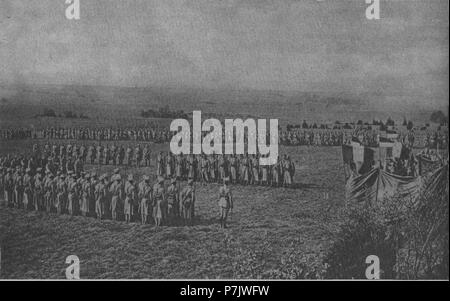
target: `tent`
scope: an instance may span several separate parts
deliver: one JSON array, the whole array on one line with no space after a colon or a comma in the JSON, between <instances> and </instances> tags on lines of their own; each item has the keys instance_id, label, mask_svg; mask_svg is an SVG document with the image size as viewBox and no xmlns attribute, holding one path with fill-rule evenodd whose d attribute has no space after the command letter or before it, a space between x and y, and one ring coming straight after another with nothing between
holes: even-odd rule
<instances>
[{"instance_id":1,"label":"tent","mask_svg":"<svg viewBox=\"0 0 450 301\"><path fill-rule=\"evenodd\" d=\"M405 197L415 198L419 195L419 191L422 185L422 177L404 177L392 174L389 173L379 168L375 168L367 173L359 176L351 176L346 183L346 197L347 201L356 201L358 202L363 201L376 202L381 200L386 197L391 197L395 195L399 195Z\"/></svg>"},{"instance_id":2,"label":"tent","mask_svg":"<svg viewBox=\"0 0 450 301\"><path fill-rule=\"evenodd\" d=\"M361 146L343 145L342 150L343 154L344 168L346 179L346 197L347 201L364 201L375 202L381 200L386 197L391 197L395 195L416 199L419 195L421 189L432 191L437 188L436 184L429 183L440 183L440 185L444 185L441 180L445 170L448 174L448 163L444 164L442 160L431 160L422 156L418 156L421 167L420 175L416 177L395 175L369 163L381 158L383 152ZM394 152L398 154L401 152Z\"/></svg>"},{"instance_id":3,"label":"tent","mask_svg":"<svg viewBox=\"0 0 450 301\"><path fill-rule=\"evenodd\" d=\"M448 194L448 163L431 172L417 177L403 177L389 173L379 168L375 168L363 175L357 176L350 176L346 183L346 199L350 202L367 202L371 203L383 200L383 198L395 196L406 197L416 200L421 193L429 194L445 187Z\"/></svg>"}]
</instances>

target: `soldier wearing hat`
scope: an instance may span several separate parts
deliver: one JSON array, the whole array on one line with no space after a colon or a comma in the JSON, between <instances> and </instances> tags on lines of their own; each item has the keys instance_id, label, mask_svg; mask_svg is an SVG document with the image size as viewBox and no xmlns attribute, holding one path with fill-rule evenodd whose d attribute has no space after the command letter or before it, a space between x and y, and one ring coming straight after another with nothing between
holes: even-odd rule
<instances>
[{"instance_id":1,"label":"soldier wearing hat","mask_svg":"<svg viewBox=\"0 0 450 301\"><path fill-rule=\"evenodd\" d=\"M35 176L34 178L33 189L33 209L36 211L42 210L43 206L44 188L44 183L42 180L42 174L38 172Z\"/></svg>"},{"instance_id":2,"label":"soldier wearing hat","mask_svg":"<svg viewBox=\"0 0 450 301\"><path fill-rule=\"evenodd\" d=\"M6 174L4 178L4 194L5 200L7 204L9 207L13 206L13 200L14 182L12 173L12 169L11 168L7 168L7 170Z\"/></svg>"},{"instance_id":3,"label":"soldier wearing hat","mask_svg":"<svg viewBox=\"0 0 450 301\"><path fill-rule=\"evenodd\" d=\"M229 160L229 172L230 180L232 183L236 183L237 181L237 168L238 164L236 156L233 154L231 154Z\"/></svg>"},{"instance_id":4,"label":"soldier wearing hat","mask_svg":"<svg viewBox=\"0 0 450 301\"><path fill-rule=\"evenodd\" d=\"M49 171L48 170L47 176L45 180L44 189L45 193L44 197L45 201L45 208L47 212L51 212L51 211L53 207L54 199L56 191L56 187L53 174Z\"/></svg>"},{"instance_id":5,"label":"soldier wearing hat","mask_svg":"<svg viewBox=\"0 0 450 301\"><path fill-rule=\"evenodd\" d=\"M157 182L153 187L153 196L152 194L153 200L153 216L155 223L156 227L158 227L162 224L164 216L165 216L164 211L165 190L164 187L164 177L158 175Z\"/></svg>"},{"instance_id":6,"label":"soldier wearing hat","mask_svg":"<svg viewBox=\"0 0 450 301\"><path fill-rule=\"evenodd\" d=\"M29 168L27 168L25 172L25 174L23 178L24 193L23 196L23 203L24 209L28 209L29 206L32 202L32 194L33 190L32 183L32 178L30 174L31 173L31 169Z\"/></svg>"},{"instance_id":7,"label":"soldier wearing hat","mask_svg":"<svg viewBox=\"0 0 450 301\"><path fill-rule=\"evenodd\" d=\"M145 175L143 176L143 180L139 185L138 192L138 196L140 200L140 203L138 209L138 213L140 213L141 217L141 223L146 225L147 221L148 215L151 202L152 188L149 183L150 179L149 176Z\"/></svg>"},{"instance_id":8,"label":"soldier wearing hat","mask_svg":"<svg viewBox=\"0 0 450 301\"><path fill-rule=\"evenodd\" d=\"M271 167L271 186L275 186L276 187L280 186L281 165L281 163L280 158L278 155L278 158L277 163L273 164Z\"/></svg>"},{"instance_id":9,"label":"soldier wearing hat","mask_svg":"<svg viewBox=\"0 0 450 301\"><path fill-rule=\"evenodd\" d=\"M201 173L201 179L203 182L204 183L209 182L209 176L208 172L209 168L209 161L206 156L205 154L202 154L200 161Z\"/></svg>"},{"instance_id":10,"label":"soldier wearing hat","mask_svg":"<svg viewBox=\"0 0 450 301\"><path fill-rule=\"evenodd\" d=\"M109 188L109 192L111 193L111 201L110 205L111 215L113 220L117 220L118 216L118 208L120 208L120 202L122 198L123 194L121 182L121 177L119 174L115 174L112 179L113 182Z\"/></svg>"},{"instance_id":11,"label":"soldier wearing hat","mask_svg":"<svg viewBox=\"0 0 450 301\"><path fill-rule=\"evenodd\" d=\"M157 174L158 176L162 176L164 173L164 160L163 153L164 152L160 151L157 156Z\"/></svg>"},{"instance_id":12,"label":"soldier wearing hat","mask_svg":"<svg viewBox=\"0 0 450 301\"><path fill-rule=\"evenodd\" d=\"M260 184L259 179L259 160L257 155L253 155L250 160L251 170L251 181L252 185L258 185Z\"/></svg>"},{"instance_id":13,"label":"soldier wearing hat","mask_svg":"<svg viewBox=\"0 0 450 301\"><path fill-rule=\"evenodd\" d=\"M184 225L191 225L192 223L194 210L195 198L195 191L194 182L192 178L190 178L187 184L183 189L181 193L180 202L180 207L181 215Z\"/></svg>"},{"instance_id":14,"label":"soldier wearing hat","mask_svg":"<svg viewBox=\"0 0 450 301\"><path fill-rule=\"evenodd\" d=\"M221 228L226 228L226 223L229 211L233 209L233 203L231 191L229 187L228 188L229 178L225 178L223 182L223 186L220 187L219 192L219 198L220 220L220 224Z\"/></svg>"},{"instance_id":15,"label":"soldier wearing hat","mask_svg":"<svg viewBox=\"0 0 450 301\"><path fill-rule=\"evenodd\" d=\"M55 200L55 205L57 213L59 214L63 213L63 212L67 206L66 202L67 192L67 185L65 179L65 175L61 173L57 180L56 184L57 194Z\"/></svg>"},{"instance_id":16,"label":"soldier wearing hat","mask_svg":"<svg viewBox=\"0 0 450 301\"><path fill-rule=\"evenodd\" d=\"M147 144L145 144L145 145L142 152L143 166L150 166L151 154L151 153L149 149Z\"/></svg>"},{"instance_id":17,"label":"soldier wearing hat","mask_svg":"<svg viewBox=\"0 0 450 301\"><path fill-rule=\"evenodd\" d=\"M14 204L16 208L20 208L23 204L23 195L24 191L23 180L21 169L18 165L16 168L16 172L14 176Z\"/></svg>"},{"instance_id":18,"label":"soldier wearing hat","mask_svg":"<svg viewBox=\"0 0 450 301\"><path fill-rule=\"evenodd\" d=\"M73 174L70 174L68 178L69 178L67 185L67 193L68 191L67 200L67 209L69 214L72 215L76 214L78 211L78 199L77 201L78 193L78 187L77 182Z\"/></svg>"},{"instance_id":19,"label":"soldier wearing hat","mask_svg":"<svg viewBox=\"0 0 450 301\"><path fill-rule=\"evenodd\" d=\"M81 191L82 195L80 202L80 209L82 216L87 216L89 212L90 208L91 187L90 178L91 176L88 172L84 177L84 181L82 181Z\"/></svg>"},{"instance_id":20,"label":"soldier wearing hat","mask_svg":"<svg viewBox=\"0 0 450 301\"><path fill-rule=\"evenodd\" d=\"M101 220L103 217L105 213L106 192L106 187L105 182L106 176L105 174L100 176L99 181L95 186L94 194L95 198L95 211L97 218Z\"/></svg>"},{"instance_id":21,"label":"soldier wearing hat","mask_svg":"<svg viewBox=\"0 0 450 301\"><path fill-rule=\"evenodd\" d=\"M173 178L172 178L169 186L167 189L166 197L167 209L167 215L168 221L169 223L173 223L179 215L179 190L177 186L177 178L175 177Z\"/></svg>"},{"instance_id":22,"label":"soldier wearing hat","mask_svg":"<svg viewBox=\"0 0 450 301\"><path fill-rule=\"evenodd\" d=\"M131 221L134 211L134 205L136 197L136 190L134 180L134 178L132 174L130 174L127 179L127 181L125 184L125 191L124 210L125 220L127 223Z\"/></svg>"},{"instance_id":23,"label":"soldier wearing hat","mask_svg":"<svg viewBox=\"0 0 450 301\"><path fill-rule=\"evenodd\" d=\"M92 173L91 171L90 184L90 204L89 211L92 216L95 212L96 199L95 198L95 188L98 182L98 177L96 172L94 170Z\"/></svg>"}]
</instances>

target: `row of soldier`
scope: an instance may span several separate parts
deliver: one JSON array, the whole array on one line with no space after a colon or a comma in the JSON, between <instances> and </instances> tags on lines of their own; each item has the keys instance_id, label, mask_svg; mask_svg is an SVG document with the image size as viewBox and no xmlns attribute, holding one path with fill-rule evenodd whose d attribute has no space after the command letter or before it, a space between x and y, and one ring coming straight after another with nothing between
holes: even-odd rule
<instances>
[{"instance_id":1,"label":"row of soldier","mask_svg":"<svg viewBox=\"0 0 450 301\"><path fill-rule=\"evenodd\" d=\"M232 184L273 186L278 187L278 186L289 187L293 186L295 171L295 165L288 155L278 158L277 163L269 166L259 164L260 154L223 155L219 154L208 155L204 154L198 155L174 155L170 152L159 152L156 159L156 169L157 175L168 177L175 176L182 179L191 178L197 181L205 183L221 183L223 179L228 178Z\"/></svg>"},{"instance_id":2,"label":"row of soldier","mask_svg":"<svg viewBox=\"0 0 450 301\"><path fill-rule=\"evenodd\" d=\"M346 138L345 132L336 130L330 131L324 131L302 130L291 130L287 131L282 131L280 134L280 144L284 145L295 146L305 145L314 146L341 146L344 142Z\"/></svg>"},{"instance_id":3,"label":"row of soldier","mask_svg":"<svg viewBox=\"0 0 450 301\"><path fill-rule=\"evenodd\" d=\"M177 225L181 223L185 225L191 225L194 217L195 195L195 187L192 179L188 180L187 184L182 190L174 177L170 180L170 184L166 187L164 177L158 177L156 183L151 185L149 176L144 175L138 184L131 173L124 181L117 168L110 177L106 174L98 175L94 172L82 172L78 175L70 171L66 174L57 172L55 176L52 172L39 167L35 170L18 166L14 167L0 167L0 189L8 206L30 210L53 212L60 214L78 215L95 217L99 219L111 218L113 220L124 220L128 222L139 221L144 224L149 222L148 217L152 215L155 226L168 225Z\"/></svg>"},{"instance_id":4,"label":"row of soldier","mask_svg":"<svg viewBox=\"0 0 450 301\"><path fill-rule=\"evenodd\" d=\"M48 142L44 145L34 144L32 148L32 156L35 158L50 158L53 160L57 160L62 166L69 162L79 159L83 164L112 165L123 165L140 167L143 166L150 166L151 156L151 151L147 144L141 145L139 144L134 146L121 144L116 146L115 144L93 144L89 145L76 143L70 144L49 144Z\"/></svg>"},{"instance_id":5,"label":"row of soldier","mask_svg":"<svg viewBox=\"0 0 450 301\"><path fill-rule=\"evenodd\" d=\"M161 127L154 123L152 123L144 127L127 127L123 128L113 127L89 128L79 127L53 127L41 129L20 128L12 129L0 129L0 140L27 139L53 139L107 141L137 141L161 143L166 143L170 141L174 133L167 129ZM283 131L280 127L279 138L279 144L290 146L308 145L313 146L339 146L350 141L352 136L355 136L355 131L362 135L361 142L366 146L376 146L378 142L377 137L379 133L377 131L359 128L351 132L343 130L324 130L296 129L290 128ZM434 131L419 134L413 131L409 131L406 133L399 133L403 140L406 139L411 146L427 147L439 147L444 148L448 146L448 132ZM418 142L414 145L414 138Z\"/></svg>"},{"instance_id":6,"label":"row of soldier","mask_svg":"<svg viewBox=\"0 0 450 301\"><path fill-rule=\"evenodd\" d=\"M173 155L169 152L159 152L156 158L156 174L168 177L176 176L181 179L193 178L194 180L206 183L211 182L220 182L226 177L230 178L231 183L236 184L248 185L281 186L288 187L292 186L295 172L295 165L288 155L279 157L276 164L269 166L259 165L259 155L213 155ZM33 147L33 157L43 165L48 164L55 167L53 162L57 162L62 172L73 170L77 173L83 169L83 164L116 165L124 165L140 167L152 166L151 151L147 145L128 146L102 145L79 146L75 145L51 145L47 143L42 149L36 143ZM54 167L48 169L55 171Z\"/></svg>"},{"instance_id":7,"label":"row of soldier","mask_svg":"<svg viewBox=\"0 0 450 301\"><path fill-rule=\"evenodd\" d=\"M52 127L41 129L18 128L16 129L4 129L0 130L0 139L4 140L25 139L29 138L36 139L50 139L73 140L84 140L107 141L124 141L126 140L151 142L160 143L169 142L173 134L167 129L156 126L148 126L146 127L127 127L123 128L111 127L92 128L88 127L73 127L69 128L65 127Z\"/></svg>"}]
</instances>

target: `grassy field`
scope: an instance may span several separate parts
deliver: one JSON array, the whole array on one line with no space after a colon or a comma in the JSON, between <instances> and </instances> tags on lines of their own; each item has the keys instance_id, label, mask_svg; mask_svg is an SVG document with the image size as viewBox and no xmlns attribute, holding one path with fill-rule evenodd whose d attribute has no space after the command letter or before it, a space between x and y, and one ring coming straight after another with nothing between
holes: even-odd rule
<instances>
[{"instance_id":1,"label":"grassy field","mask_svg":"<svg viewBox=\"0 0 450 301\"><path fill-rule=\"evenodd\" d=\"M193 227L170 226L156 229L151 225L129 224L122 222L98 221L91 218L75 217L37 212L28 212L0 207L0 240L2 251L2 261L1 278L65 278L66 257L73 254L81 259L81 278L223 278L245 278L268 277L268 272L278 268L289 254L294 254L299 263L307 259L311 266L320 265L322 258L334 239L339 223L339 213L344 203L344 182L340 147L281 147L280 153L288 153L296 161L297 169L295 180L298 186L289 189L277 188L232 186L235 206L228 229L220 229L218 223L217 195L219 186L215 184L197 185L196 221ZM1 153L23 150L32 146L30 140L1 144ZM123 170L123 173L150 174L154 179L154 166L137 170ZM101 171L112 170L113 166L86 166ZM167 149L168 145L152 145L152 154L161 149ZM323 199L324 192L329 192L330 200Z\"/></svg>"}]
</instances>

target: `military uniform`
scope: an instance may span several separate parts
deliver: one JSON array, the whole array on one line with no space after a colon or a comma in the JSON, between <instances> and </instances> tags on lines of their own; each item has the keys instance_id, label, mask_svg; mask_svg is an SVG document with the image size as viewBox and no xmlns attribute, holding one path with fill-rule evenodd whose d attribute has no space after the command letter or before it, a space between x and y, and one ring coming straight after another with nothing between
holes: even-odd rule
<instances>
[{"instance_id":1,"label":"military uniform","mask_svg":"<svg viewBox=\"0 0 450 301\"><path fill-rule=\"evenodd\" d=\"M153 200L152 206L153 208L153 216L155 223L157 227L161 225L165 216L164 208L165 192L163 184L164 180L165 179L160 176L157 183L153 186L153 196L152 194Z\"/></svg>"}]
</instances>

